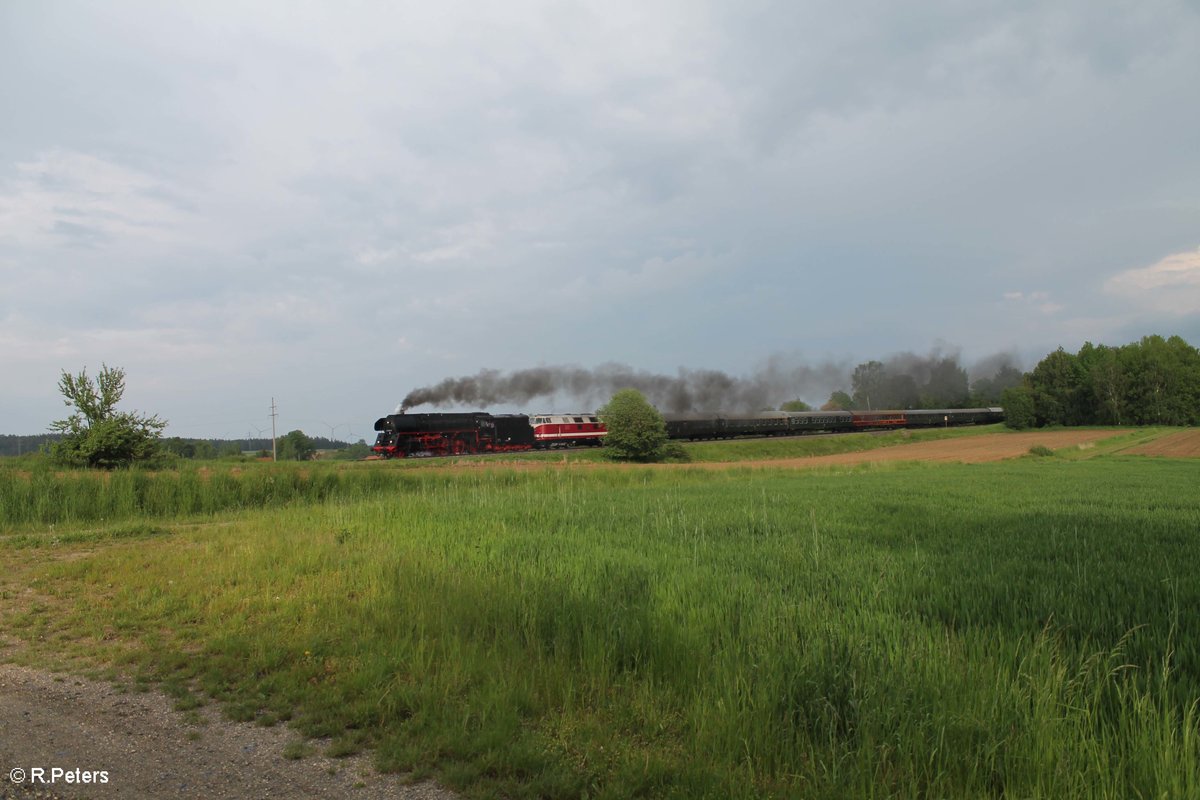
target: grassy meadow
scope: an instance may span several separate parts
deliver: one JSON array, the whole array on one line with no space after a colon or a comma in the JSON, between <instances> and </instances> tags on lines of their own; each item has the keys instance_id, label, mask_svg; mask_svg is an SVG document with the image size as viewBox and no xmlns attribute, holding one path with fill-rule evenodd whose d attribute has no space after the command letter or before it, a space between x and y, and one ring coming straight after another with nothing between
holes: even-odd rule
<instances>
[{"instance_id":1,"label":"grassy meadow","mask_svg":"<svg viewBox=\"0 0 1200 800\"><path fill-rule=\"evenodd\" d=\"M269 465L103 475L0 468L0 656L167 689L184 709L215 700L235 719L288 724L335 755L369 748L381 769L431 775L471 796L571 798L1200 797L1200 497L1196 462L1123 456L1099 446L1086 458L1053 456L982 465L895 465L804 471L743 468L703 471L538 462L446 469L427 464ZM728 452L750 442L695 446L693 459L741 460Z\"/></svg>"}]
</instances>

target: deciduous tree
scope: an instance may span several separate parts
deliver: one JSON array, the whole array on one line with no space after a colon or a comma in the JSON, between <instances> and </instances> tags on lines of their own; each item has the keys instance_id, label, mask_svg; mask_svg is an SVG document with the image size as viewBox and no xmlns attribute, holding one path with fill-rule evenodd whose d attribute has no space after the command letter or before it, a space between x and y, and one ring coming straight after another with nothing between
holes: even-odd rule
<instances>
[{"instance_id":1,"label":"deciduous tree","mask_svg":"<svg viewBox=\"0 0 1200 800\"><path fill-rule=\"evenodd\" d=\"M641 393L633 389L623 389L614 394L608 403L597 412L606 427L605 446L611 456L617 459L646 462L662 460L667 439L666 425L661 415L645 398Z\"/></svg>"},{"instance_id":2,"label":"deciduous tree","mask_svg":"<svg viewBox=\"0 0 1200 800\"><path fill-rule=\"evenodd\" d=\"M281 460L310 460L316 452L313 440L299 430L293 430L281 438L279 443L278 456Z\"/></svg>"},{"instance_id":3,"label":"deciduous tree","mask_svg":"<svg viewBox=\"0 0 1200 800\"><path fill-rule=\"evenodd\" d=\"M872 360L859 365L855 369L851 379L853 407L862 409L879 408L886 407L880 403L883 399L884 383L886 377L886 371L882 362Z\"/></svg>"},{"instance_id":4,"label":"deciduous tree","mask_svg":"<svg viewBox=\"0 0 1200 800\"><path fill-rule=\"evenodd\" d=\"M125 370L102 365L100 372L94 380L87 375L86 367L75 376L63 370L59 385L65 404L74 411L66 419L53 422L49 428L64 435L53 447L51 453L58 462L105 468L125 466L154 458L159 452L159 438L167 423L157 417L115 410L125 390Z\"/></svg>"},{"instance_id":5,"label":"deciduous tree","mask_svg":"<svg viewBox=\"0 0 1200 800\"><path fill-rule=\"evenodd\" d=\"M849 394L842 390L838 390L831 393L829 400L820 409L826 411L837 410L848 411L854 407L853 400Z\"/></svg>"},{"instance_id":6,"label":"deciduous tree","mask_svg":"<svg viewBox=\"0 0 1200 800\"><path fill-rule=\"evenodd\" d=\"M1005 423L1007 427L1015 429L1027 429L1035 426L1036 422L1035 405L1033 393L1028 387L1021 386L1007 388L1002 394L1001 403L1005 413Z\"/></svg>"}]
</instances>

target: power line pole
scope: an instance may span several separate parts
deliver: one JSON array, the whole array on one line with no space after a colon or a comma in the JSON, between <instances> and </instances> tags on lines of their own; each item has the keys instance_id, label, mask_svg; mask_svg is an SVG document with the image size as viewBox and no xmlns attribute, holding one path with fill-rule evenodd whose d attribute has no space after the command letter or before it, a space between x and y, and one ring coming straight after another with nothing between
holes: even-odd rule
<instances>
[{"instance_id":1,"label":"power line pole","mask_svg":"<svg viewBox=\"0 0 1200 800\"><path fill-rule=\"evenodd\" d=\"M272 460L273 462L277 461L276 438L276 423L277 411L274 399L272 396L271 402L272 434Z\"/></svg>"}]
</instances>

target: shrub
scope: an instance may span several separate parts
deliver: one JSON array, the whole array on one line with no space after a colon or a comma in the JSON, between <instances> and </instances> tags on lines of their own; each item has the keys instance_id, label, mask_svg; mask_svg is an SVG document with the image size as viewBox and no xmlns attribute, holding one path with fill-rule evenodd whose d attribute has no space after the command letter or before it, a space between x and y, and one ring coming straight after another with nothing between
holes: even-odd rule
<instances>
[{"instance_id":1,"label":"shrub","mask_svg":"<svg viewBox=\"0 0 1200 800\"><path fill-rule=\"evenodd\" d=\"M658 461L663 458L663 450L667 440L666 424L661 415L645 398L641 393L633 389L625 389L617 392L598 413L607 428L605 444L608 453L613 459L645 462Z\"/></svg>"}]
</instances>

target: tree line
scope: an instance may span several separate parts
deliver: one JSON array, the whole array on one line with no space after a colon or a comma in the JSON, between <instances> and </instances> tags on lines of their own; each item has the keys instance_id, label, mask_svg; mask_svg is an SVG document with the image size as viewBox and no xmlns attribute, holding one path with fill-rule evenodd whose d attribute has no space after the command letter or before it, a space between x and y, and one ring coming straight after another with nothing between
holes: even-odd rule
<instances>
[{"instance_id":1,"label":"tree line","mask_svg":"<svg viewBox=\"0 0 1200 800\"><path fill-rule=\"evenodd\" d=\"M1178 336L1153 335L1119 347L1085 343L1077 354L1058 348L1025 374L1008 363L991 375L971 381L955 357L918 358L910 355L859 364L850 377L850 391L834 390L822 410L905 409L1003 406L1009 427L1024 428L1052 425L1200 425L1200 351ZM124 370L104 365L93 380L84 370L77 374L63 372L58 386L71 413L50 426L52 433L44 436L0 436L0 455L21 455L37 448L63 464L108 468L165 459L200 459L244 455L243 443L265 455L270 440L207 440L160 436L167 423L156 416L115 410L124 392ZM630 424L611 424L607 443L615 453L636 460L655 460L664 456L665 428L660 415L637 392L618 392L601 412L611 421L628 419ZM278 458L304 461L320 450L335 450L340 457L361 458L371 451L363 440L353 445L292 430L277 441ZM804 411L810 407L799 399L782 404L781 411Z\"/></svg>"},{"instance_id":2,"label":"tree line","mask_svg":"<svg viewBox=\"0 0 1200 800\"><path fill-rule=\"evenodd\" d=\"M180 458L202 460L227 457L237 457L245 455L270 456L272 451L272 442L271 438L205 439L178 437L168 437L161 440L162 448ZM318 451L344 451L366 443L361 440L355 444L322 436L310 437L299 430L294 430L276 439L276 453L281 460L304 460L314 457Z\"/></svg>"},{"instance_id":3,"label":"tree line","mask_svg":"<svg viewBox=\"0 0 1200 800\"><path fill-rule=\"evenodd\" d=\"M1053 425L1200 425L1200 351L1178 336L1167 338L1153 334L1133 343L1115 347L1085 343L1078 353L1070 353L1061 348L1047 355L1024 377L1020 384L1006 390L1001 399L1009 426L1017 429Z\"/></svg>"},{"instance_id":4,"label":"tree line","mask_svg":"<svg viewBox=\"0 0 1200 800\"><path fill-rule=\"evenodd\" d=\"M24 435L0 434L0 456L19 456L36 454L47 449L55 442L59 441L62 437L58 434L46 434Z\"/></svg>"},{"instance_id":5,"label":"tree line","mask_svg":"<svg viewBox=\"0 0 1200 800\"><path fill-rule=\"evenodd\" d=\"M1012 364L1003 364L992 374L970 381L967 372L954 357L938 357L927 359L912 357L899 357L887 363L871 360L858 365L850 377L850 391L836 390L821 408L827 410L920 409L990 407L1000 406L1004 391L1023 382L1023 373ZM781 406L781 410L800 410Z\"/></svg>"},{"instance_id":6,"label":"tree line","mask_svg":"<svg viewBox=\"0 0 1200 800\"><path fill-rule=\"evenodd\" d=\"M124 369L103 364L97 376L89 376L86 368L75 375L63 370L59 383L59 390L70 412L66 418L50 423L51 434L37 437L13 436L0 437L0 455L23 455L34 452L47 454L51 461L62 465L112 469L137 463L154 467L165 466L178 459L207 459L245 456L248 451L261 457L272 455L271 440L266 438L229 440L161 437L168 422L156 416L116 409L126 389ZM299 430L293 430L277 440L276 455L283 460L305 460L316 457L318 451L335 451L335 457L362 458L371 452L363 440L354 444L318 437L310 437Z\"/></svg>"}]
</instances>

